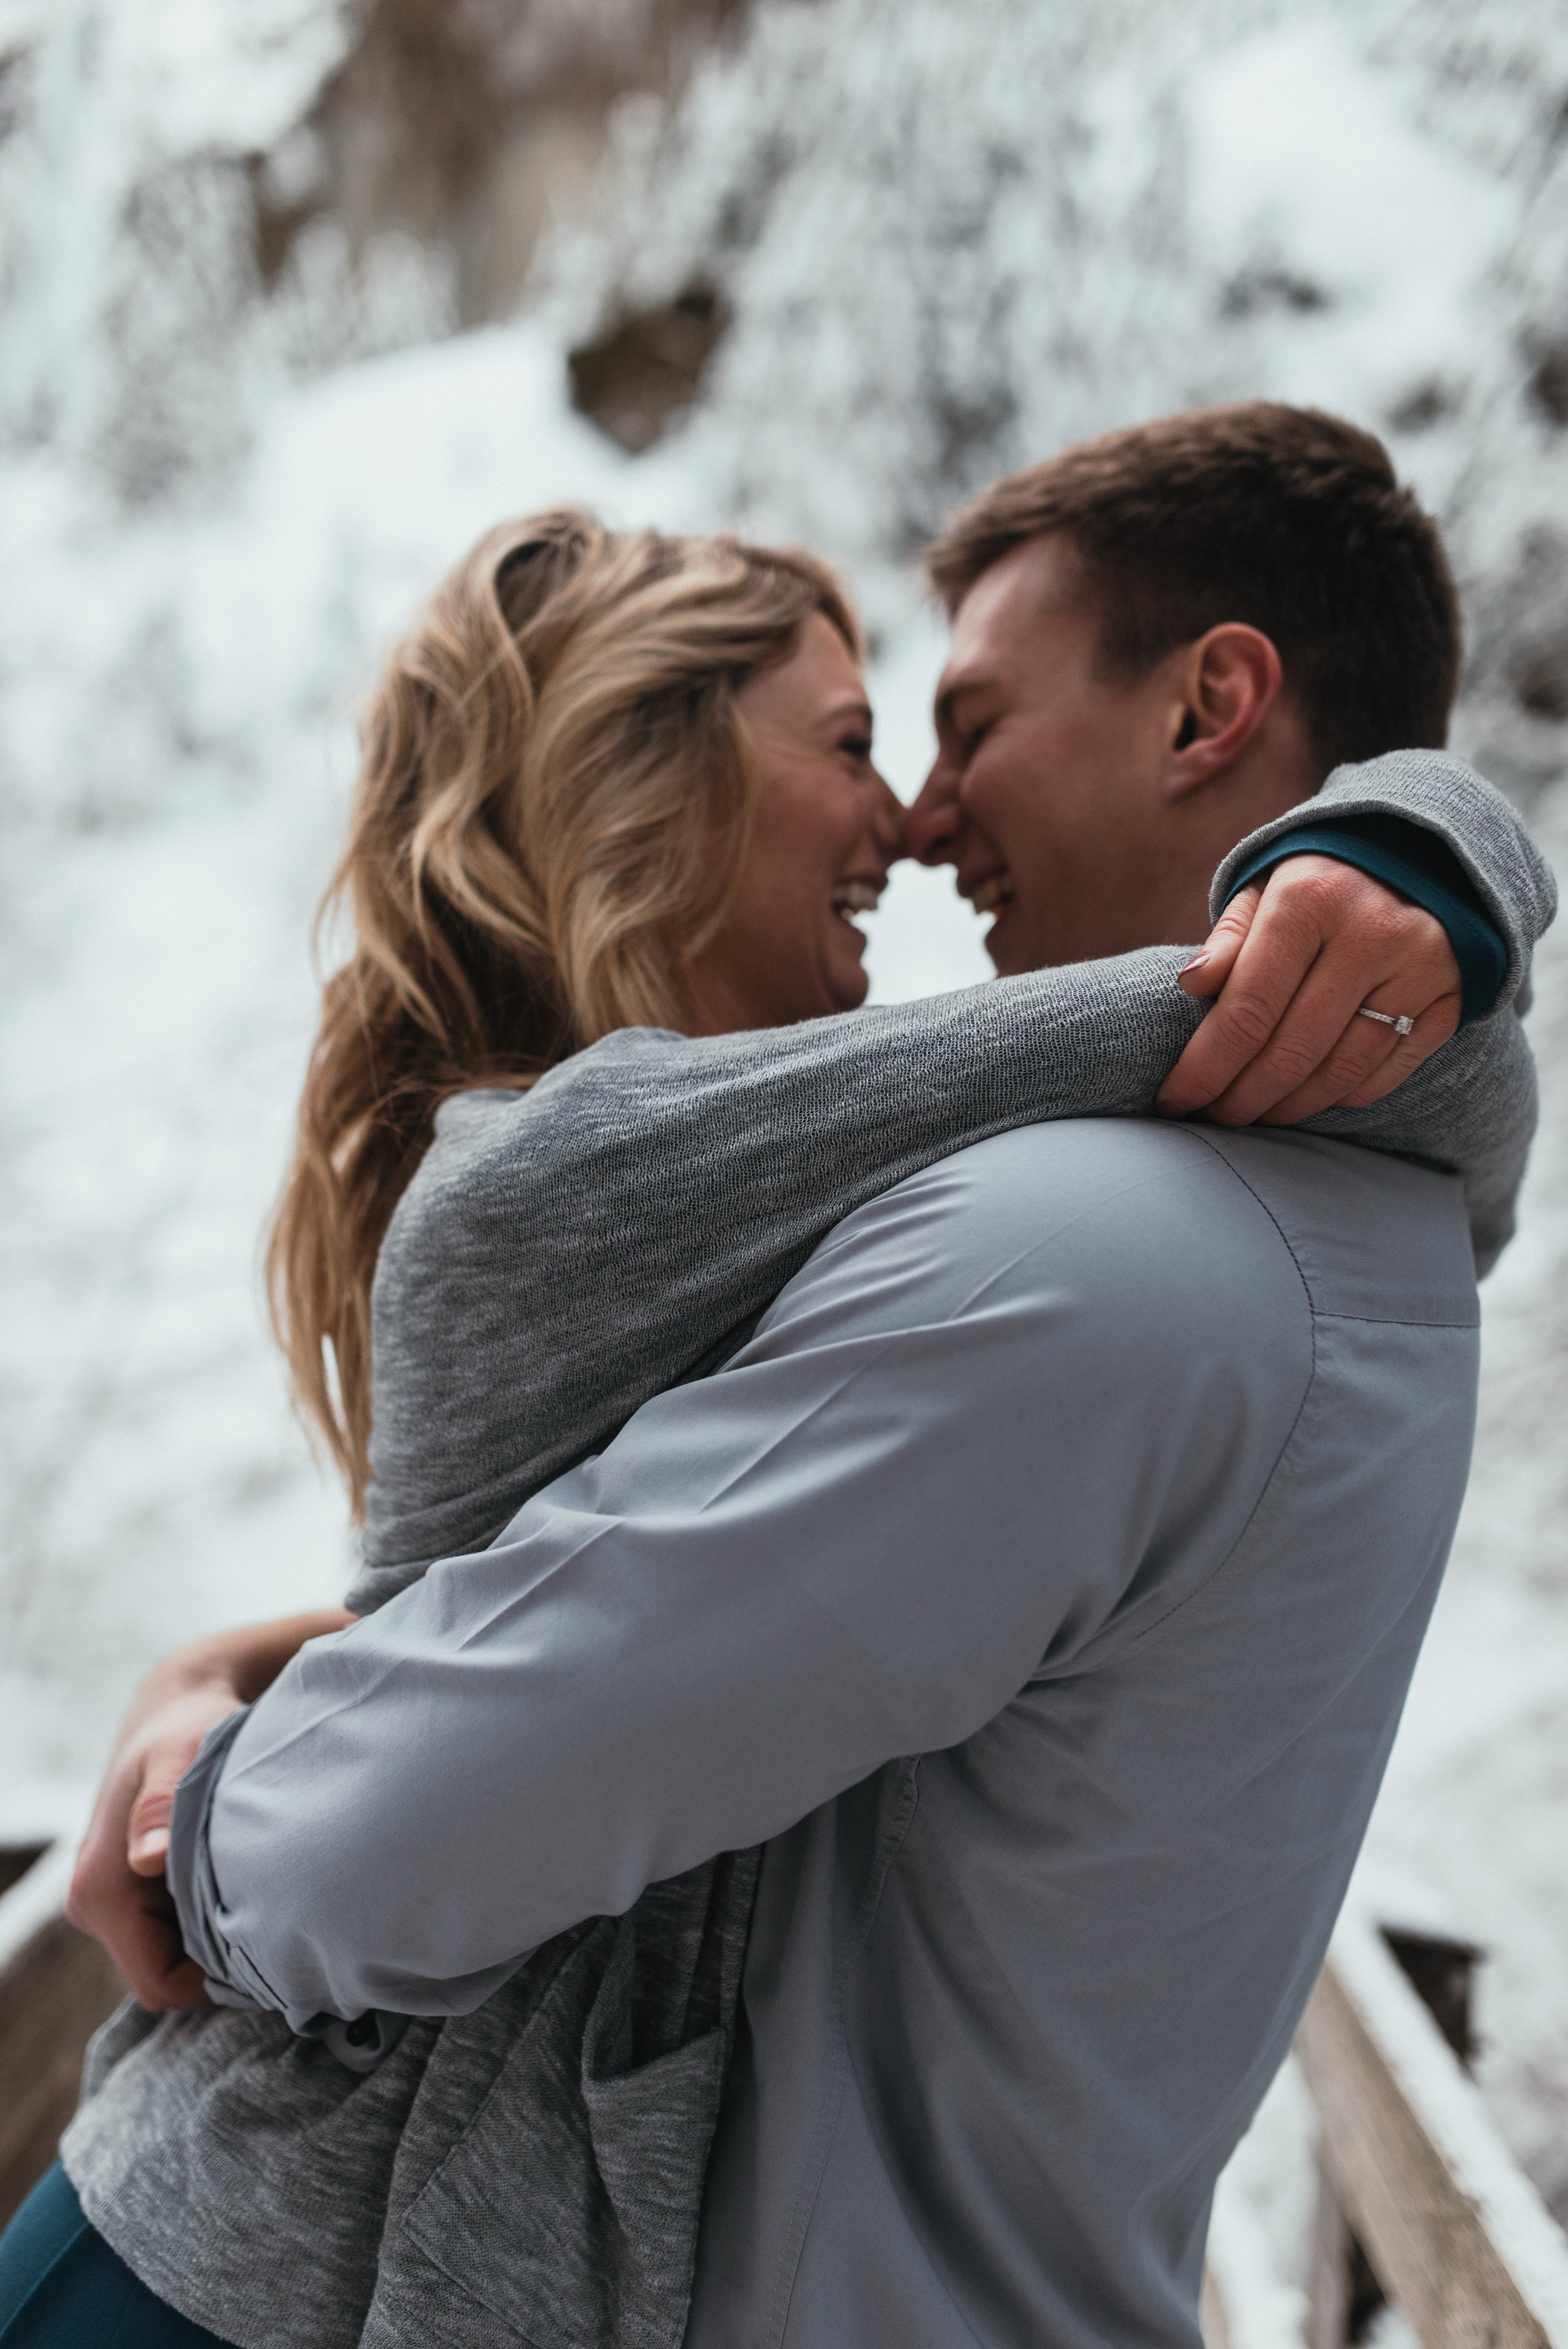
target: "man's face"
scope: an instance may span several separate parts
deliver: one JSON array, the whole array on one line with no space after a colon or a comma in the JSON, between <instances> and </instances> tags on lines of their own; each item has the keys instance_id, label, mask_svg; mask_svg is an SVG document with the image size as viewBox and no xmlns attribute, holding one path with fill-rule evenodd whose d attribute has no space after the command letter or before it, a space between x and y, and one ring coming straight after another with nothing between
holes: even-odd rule
<instances>
[{"instance_id":1,"label":"man's face","mask_svg":"<svg viewBox=\"0 0 1568 2349\"><path fill-rule=\"evenodd\" d=\"M1172 859L1164 779L1181 728L1181 688L1170 662L1130 684L1109 680L1097 670L1098 620L1083 605L1072 550L1058 538L1042 537L1021 546L981 574L956 613L952 652L937 688L938 757L909 819L909 847L925 862L954 864L959 890L983 913L995 911L986 947L1002 976L1204 934L1208 922Z\"/></svg>"}]
</instances>

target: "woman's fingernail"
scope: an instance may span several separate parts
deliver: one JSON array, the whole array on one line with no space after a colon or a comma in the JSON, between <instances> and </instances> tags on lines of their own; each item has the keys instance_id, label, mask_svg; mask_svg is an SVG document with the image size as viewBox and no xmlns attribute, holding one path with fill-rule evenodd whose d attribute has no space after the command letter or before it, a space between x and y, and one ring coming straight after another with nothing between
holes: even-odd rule
<instances>
[{"instance_id":1,"label":"woman's fingernail","mask_svg":"<svg viewBox=\"0 0 1568 2349\"><path fill-rule=\"evenodd\" d=\"M1205 965L1210 960L1209 950L1205 948L1193 957L1186 965L1182 966L1180 975L1183 976Z\"/></svg>"}]
</instances>

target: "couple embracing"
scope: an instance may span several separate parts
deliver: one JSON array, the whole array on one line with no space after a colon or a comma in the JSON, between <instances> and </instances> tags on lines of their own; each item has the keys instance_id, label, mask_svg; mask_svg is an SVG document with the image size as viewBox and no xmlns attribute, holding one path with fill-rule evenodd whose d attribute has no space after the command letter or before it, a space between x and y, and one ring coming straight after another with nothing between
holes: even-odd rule
<instances>
[{"instance_id":1,"label":"couple embracing","mask_svg":"<svg viewBox=\"0 0 1568 2349\"><path fill-rule=\"evenodd\" d=\"M370 709L342 891L357 945L329 986L270 1258L280 1334L366 1527L351 1610L237 1631L177 1652L138 1696L79 1862L72 1911L115 1951L137 1994L96 2041L64 2155L0 2244L0 2342L449 2349L1086 2349L1109 2343L1191 2349L1212 2188L1291 2041L1367 1820L1462 1498L1475 1402L1477 1278L1506 1241L1534 1111L1519 1010L1553 884L1507 803L1442 749L1460 664L1459 614L1438 534L1370 436L1315 413L1248 403L1119 432L996 483L956 516L926 559L954 626L931 777L906 814L876 772L853 608L814 557L720 539L614 533L564 511L492 532L450 575L391 660ZM995 982L869 1012L856 927L901 853L947 864L991 927Z\"/></svg>"}]
</instances>

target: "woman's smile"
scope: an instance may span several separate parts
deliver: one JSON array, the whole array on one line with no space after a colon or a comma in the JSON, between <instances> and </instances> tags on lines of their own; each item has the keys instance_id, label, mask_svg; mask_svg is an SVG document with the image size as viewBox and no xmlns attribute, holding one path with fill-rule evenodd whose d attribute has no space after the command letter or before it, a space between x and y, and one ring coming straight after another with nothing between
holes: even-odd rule
<instances>
[{"instance_id":1,"label":"woman's smile","mask_svg":"<svg viewBox=\"0 0 1568 2349\"><path fill-rule=\"evenodd\" d=\"M874 911L880 902L886 878L885 873L880 879L873 880L860 876L847 877L835 885L832 899L833 909L862 941L864 936L852 917L856 915Z\"/></svg>"},{"instance_id":2,"label":"woman's smile","mask_svg":"<svg viewBox=\"0 0 1568 2349\"><path fill-rule=\"evenodd\" d=\"M903 843L903 810L873 763L871 712L860 667L843 635L821 612L806 619L794 654L753 677L736 696L757 767L757 798L748 849L725 919L688 968L699 1026L708 1033L789 1023L859 1008L868 991L861 917L876 908Z\"/></svg>"}]
</instances>

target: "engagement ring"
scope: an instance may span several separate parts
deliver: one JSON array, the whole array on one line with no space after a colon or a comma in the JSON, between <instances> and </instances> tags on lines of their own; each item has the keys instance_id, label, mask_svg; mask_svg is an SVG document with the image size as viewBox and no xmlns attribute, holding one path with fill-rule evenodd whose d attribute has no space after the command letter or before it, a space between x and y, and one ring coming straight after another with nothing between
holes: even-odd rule
<instances>
[{"instance_id":1,"label":"engagement ring","mask_svg":"<svg viewBox=\"0 0 1568 2349\"><path fill-rule=\"evenodd\" d=\"M1393 1027L1400 1036L1407 1037L1413 1031L1414 1020L1408 1016L1392 1016L1364 1006L1359 1008L1357 1015L1377 1022Z\"/></svg>"}]
</instances>

